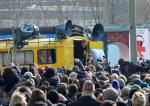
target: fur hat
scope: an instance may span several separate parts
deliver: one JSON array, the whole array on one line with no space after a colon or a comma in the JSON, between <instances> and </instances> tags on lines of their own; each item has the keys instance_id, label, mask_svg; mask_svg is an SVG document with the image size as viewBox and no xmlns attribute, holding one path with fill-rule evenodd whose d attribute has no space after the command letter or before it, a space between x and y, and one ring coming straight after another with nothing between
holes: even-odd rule
<instances>
[{"instance_id":1,"label":"fur hat","mask_svg":"<svg viewBox=\"0 0 150 106\"><path fill-rule=\"evenodd\" d=\"M108 100L117 101L119 94L117 90L113 88L106 88L108 89L104 90L103 96L104 94L104 100Z\"/></svg>"},{"instance_id":2,"label":"fur hat","mask_svg":"<svg viewBox=\"0 0 150 106\"><path fill-rule=\"evenodd\" d=\"M131 101L132 99L132 102L133 106L145 106L146 102L146 98L145 95L140 92L135 92L133 95Z\"/></svg>"}]
</instances>

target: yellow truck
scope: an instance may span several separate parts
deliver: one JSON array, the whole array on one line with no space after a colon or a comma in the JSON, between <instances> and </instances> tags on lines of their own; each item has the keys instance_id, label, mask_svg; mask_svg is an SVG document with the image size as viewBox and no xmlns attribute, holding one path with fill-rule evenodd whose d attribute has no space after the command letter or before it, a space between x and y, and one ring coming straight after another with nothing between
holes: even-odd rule
<instances>
[{"instance_id":1,"label":"yellow truck","mask_svg":"<svg viewBox=\"0 0 150 106\"><path fill-rule=\"evenodd\" d=\"M82 58L79 56L82 56L84 52L81 48L82 48L83 43L86 42L86 56L82 59L87 59L89 54L92 49L103 50L104 47L103 42L99 41L90 41L87 37L79 36L73 36L75 37L71 37L64 39L58 39L52 38L36 39L28 40L28 45L25 46L21 49L17 49L16 52L16 63L20 65L20 66L25 65L33 64L34 63L38 65L39 67L43 67L47 66L55 68L59 68L64 67L70 69L73 67L74 63L74 58ZM6 66L10 64L14 60L13 57L13 47L12 40L4 40L0 41L0 65L2 66Z\"/></svg>"}]
</instances>

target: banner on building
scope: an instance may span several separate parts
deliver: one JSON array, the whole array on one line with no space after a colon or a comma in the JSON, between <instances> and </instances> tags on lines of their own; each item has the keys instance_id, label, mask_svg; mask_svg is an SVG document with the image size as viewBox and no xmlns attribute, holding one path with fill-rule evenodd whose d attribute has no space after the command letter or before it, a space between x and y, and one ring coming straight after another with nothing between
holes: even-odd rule
<instances>
[{"instance_id":1,"label":"banner on building","mask_svg":"<svg viewBox=\"0 0 150 106\"><path fill-rule=\"evenodd\" d=\"M149 41L149 30L147 29L137 29L136 32L136 42L137 56L139 60L139 58L150 59L149 48L149 44L150 46Z\"/></svg>"}]
</instances>

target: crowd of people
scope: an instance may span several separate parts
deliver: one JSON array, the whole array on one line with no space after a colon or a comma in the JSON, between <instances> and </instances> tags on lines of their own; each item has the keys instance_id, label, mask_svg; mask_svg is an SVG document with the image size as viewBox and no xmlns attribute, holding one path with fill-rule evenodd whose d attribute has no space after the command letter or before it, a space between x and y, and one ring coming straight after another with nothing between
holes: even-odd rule
<instances>
[{"instance_id":1,"label":"crowd of people","mask_svg":"<svg viewBox=\"0 0 150 106\"><path fill-rule=\"evenodd\" d=\"M98 59L94 63L91 57L84 66L79 59L75 59L75 63L72 70L61 68L55 69L51 67L39 68L34 64L29 65L29 67L21 67L17 66L12 63L9 67L4 68L1 73L0 80L0 105L5 106L150 106L150 76L148 67L146 69L138 65L128 62L123 59L119 60L117 65L113 67L110 66L106 59Z\"/></svg>"}]
</instances>

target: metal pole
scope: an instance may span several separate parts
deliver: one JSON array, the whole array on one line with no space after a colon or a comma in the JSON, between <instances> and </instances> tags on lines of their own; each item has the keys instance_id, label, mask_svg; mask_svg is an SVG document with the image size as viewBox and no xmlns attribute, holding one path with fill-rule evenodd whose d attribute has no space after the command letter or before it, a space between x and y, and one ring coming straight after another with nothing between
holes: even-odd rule
<instances>
[{"instance_id":1,"label":"metal pole","mask_svg":"<svg viewBox=\"0 0 150 106\"><path fill-rule=\"evenodd\" d=\"M15 32L16 28L14 26L12 29L13 41L13 63L16 64L16 33Z\"/></svg>"},{"instance_id":2,"label":"metal pole","mask_svg":"<svg viewBox=\"0 0 150 106\"><path fill-rule=\"evenodd\" d=\"M136 0L129 0L129 13L130 27L130 42L129 40L130 44L130 54L131 62L134 62L132 63L137 64L137 59L136 44Z\"/></svg>"}]
</instances>

